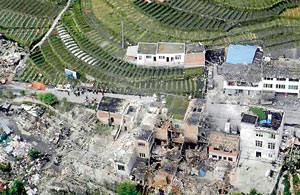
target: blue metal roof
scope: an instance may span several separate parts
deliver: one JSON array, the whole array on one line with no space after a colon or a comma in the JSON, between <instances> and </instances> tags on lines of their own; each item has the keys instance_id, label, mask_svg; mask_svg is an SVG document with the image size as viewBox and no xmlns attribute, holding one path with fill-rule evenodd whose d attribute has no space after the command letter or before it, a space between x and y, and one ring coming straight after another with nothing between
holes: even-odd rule
<instances>
[{"instance_id":1,"label":"blue metal roof","mask_svg":"<svg viewBox=\"0 0 300 195\"><path fill-rule=\"evenodd\" d=\"M257 49L257 46L253 45L249 45L231 44L226 49L226 63L231 64L252 64L254 59L255 53Z\"/></svg>"},{"instance_id":2,"label":"blue metal roof","mask_svg":"<svg viewBox=\"0 0 300 195\"><path fill-rule=\"evenodd\" d=\"M12 134L12 131L2 119L0 117L0 124L4 130L4 131L8 136L11 132Z\"/></svg>"}]
</instances>

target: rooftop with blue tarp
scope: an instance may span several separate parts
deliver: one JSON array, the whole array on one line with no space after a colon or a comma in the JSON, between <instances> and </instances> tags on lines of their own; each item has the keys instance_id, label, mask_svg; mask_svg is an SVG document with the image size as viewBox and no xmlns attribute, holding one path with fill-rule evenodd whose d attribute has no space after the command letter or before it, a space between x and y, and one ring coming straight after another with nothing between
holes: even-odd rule
<instances>
[{"instance_id":1,"label":"rooftop with blue tarp","mask_svg":"<svg viewBox=\"0 0 300 195\"><path fill-rule=\"evenodd\" d=\"M252 64L256 51L258 47L254 45L246 45L234 44L230 44L226 49L226 63L231 64Z\"/></svg>"}]
</instances>

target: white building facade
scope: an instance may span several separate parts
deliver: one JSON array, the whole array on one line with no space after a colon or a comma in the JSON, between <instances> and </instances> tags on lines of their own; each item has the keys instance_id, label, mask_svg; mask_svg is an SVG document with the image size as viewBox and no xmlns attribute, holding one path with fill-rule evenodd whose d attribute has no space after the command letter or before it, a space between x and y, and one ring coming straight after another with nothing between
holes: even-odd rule
<instances>
[{"instance_id":1,"label":"white building facade","mask_svg":"<svg viewBox=\"0 0 300 195\"><path fill-rule=\"evenodd\" d=\"M284 119L283 113L281 112L282 118L280 126L276 130L271 127L266 127L260 126L257 117L254 123L249 121L243 120L246 117L254 117L256 116L244 115L241 123L240 138L241 154L241 158L248 159L259 160L268 162L277 161L279 153L279 149L282 139Z\"/></svg>"},{"instance_id":2,"label":"white building facade","mask_svg":"<svg viewBox=\"0 0 300 195\"><path fill-rule=\"evenodd\" d=\"M175 67L184 67L188 68L201 67L205 66L205 50L204 46L200 43L189 44L181 43L160 42L156 43L149 43L141 42L136 46L128 47L127 52L125 56L126 60L135 63L140 66L147 66L154 67L158 66Z\"/></svg>"},{"instance_id":3,"label":"white building facade","mask_svg":"<svg viewBox=\"0 0 300 195\"><path fill-rule=\"evenodd\" d=\"M224 82L223 86L224 90L232 90L233 93L237 93L252 94L256 94L262 91L268 91L277 93L296 94L298 95L298 98L300 98L300 84L299 79L283 78L279 78L264 77L261 81L255 84L250 85L252 86L246 85L242 85L244 84L234 81L224 81Z\"/></svg>"}]
</instances>

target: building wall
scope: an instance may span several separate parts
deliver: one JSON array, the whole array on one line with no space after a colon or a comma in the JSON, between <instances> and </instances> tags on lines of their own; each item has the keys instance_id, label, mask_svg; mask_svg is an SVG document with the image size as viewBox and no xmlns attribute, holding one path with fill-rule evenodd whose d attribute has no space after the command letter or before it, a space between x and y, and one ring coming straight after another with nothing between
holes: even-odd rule
<instances>
[{"instance_id":1,"label":"building wall","mask_svg":"<svg viewBox=\"0 0 300 195\"><path fill-rule=\"evenodd\" d=\"M166 129L160 128L155 128L154 133L155 140L156 139L161 140L165 140L165 142L168 138L167 133L167 129L165 128Z\"/></svg>"},{"instance_id":2,"label":"building wall","mask_svg":"<svg viewBox=\"0 0 300 195\"><path fill-rule=\"evenodd\" d=\"M118 113L110 113L103 111L98 111L97 113L97 117L101 123L105 124L109 124L109 119L113 118L114 120L113 125L121 125L122 115ZM128 129L132 129L133 128L133 124L134 122L130 116L124 115L123 119L124 121L124 125L122 125Z\"/></svg>"},{"instance_id":3,"label":"building wall","mask_svg":"<svg viewBox=\"0 0 300 195\"><path fill-rule=\"evenodd\" d=\"M149 159L151 156L151 151L154 141L153 135L150 137L152 137L149 142L144 140L141 140L137 139L135 145L136 151L136 155L141 158ZM144 146L142 145L140 144L144 144ZM142 155L145 154L145 156Z\"/></svg>"},{"instance_id":4,"label":"building wall","mask_svg":"<svg viewBox=\"0 0 300 195\"><path fill-rule=\"evenodd\" d=\"M280 144L281 144L283 129L283 125L284 121L283 119L280 128L276 131L271 129L265 128L261 128L259 127L257 128L253 125L241 122L240 138L241 154L241 158L246 158L266 161L270 162L276 160L278 156ZM268 148L268 143L274 143L276 148L272 149ZM262 142L262 147L256 146L256 141L258 141ZM257 151L261 153L261 157L256 157L256 156ZM275 134L275 139L271 138L271 134Z\"/></svg>"},{"instance_id":5,"label":"building wall","mask_svg":"<svg viewBox=\"0 0 300 195\"><path fill-rule=\"evenodd\" d=\"M185 57L184 61L185 67L192 67L205 66L205 54L203 53L199 54L189 54L185 55Z\"/></svg>"},{"instance_id":6,"label":"building wall","mask_svg":"<svg viewBox=\"0 0 300 195\"><path fill-rule=\"evenodd\" d=\"M135 153L131 153L133 154L129 154L127 155L131 155L129 161L124 163L125 162L117 161L114 163L115 167L115 170L117 174L125 176L129 178L130 175L134 165L136 161L136 157ZM124 166L125 169L124 170L120 170L118 169L118 165Z\"/></svg>"},{"instance_id":7,"label":"building wall","mask_svg":"<svg viewBox=\"0 0 300 195\"><path fill-rule=\"evenodd\" d=\"M140 65L155 65L155 63L166 63L166 65L171 64L183 64L184 62L184 58L185 54L183 53L180 53L176 54L142 54L138 54L137 59L137 63ZM176 59L176 56L179 56L180 59ZM154 58L156 58L156 61L154 61ZM172 60L173 57L173 62ZM168 62L166 61L169 60Z\"/></svg>"},{"instance_id":8,"label":"building wall","mask_svg":"<svg viewBox=\"0 0 300 195\"><path fill-rule=\"evenodd\" d=\"M289 79L287 79L284 81L279 80L275 78L272 79L274 80L270 80L262 79L263 89L266 91L273 91L281 93L288 93L295 94L299 94L300 87L300 83L299 81L297 82L293 81L289 81ZM278 86L275 85L284 85L285 87L284 89L280 88L278 88ZM297 86L297 89L292 89L288 87L291 86ZM266 86L266 84L269 85L269 87ZM270 86L271 84L272 86L271 88Z\"/></svg>"},{"instance_id":9,"label":"building wall","mask_svg":"<svg viewBox=\"0 0 300 195\"><path fill-rule=\"evenodd\" d=\"M211 147L210 145L209 150L209 158L211 158L215 160L222 160L232 162L230 161L235 162L236 162L238 157L238 152L231 152L233 153L223 151L221 150L215 150L212 145Z\"/></svg>"},{"instance_id":10,"label":"building wall","mask_svg":"<svg viewBox=\"0 0 300 195\"><path fill-rule=\"evenodd\" d=\"M300 91L300 82L290 81L287 79L284 81L282 81L276 78L273 78L273 80L267 80L263 78L261 78L263 79L259 82L258 87L244 86L229 86L227 81L224 81L223 86L224 89L238 90L251 91L263 91L261 90L268 91L273 91L279 93L299 94L298 95L299 97ZM279 85L282 86L283 86L284 84L285 88L280 88ZM294 89L289 88L289 86L293 86Z\"/></svg>"},{"instance_id":11,"label":"building wall","mask_svg":"<svg viewBox=\"0 0 300 195\"><path fill-rule=\"evenodd\" d=\"M185 142L188 142L197 143L198 139L198 125L190 125L186 123L185 125L184 132Z\"/></svg>"}]
</instances>

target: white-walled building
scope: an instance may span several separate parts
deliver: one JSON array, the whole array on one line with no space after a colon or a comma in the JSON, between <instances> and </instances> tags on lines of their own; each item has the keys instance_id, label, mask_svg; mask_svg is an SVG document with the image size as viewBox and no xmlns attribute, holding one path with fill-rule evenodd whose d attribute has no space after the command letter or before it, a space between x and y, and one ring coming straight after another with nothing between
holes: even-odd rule
<instances>
[{"instance_id":1,"label":"white-walled building","mask_svg":"<svg viewBox=\"0 0 300 195\"><path fill-rule=\"evenodd\" d=\"M299 64L285 63L278 61L270 65L255 65L257 64L249 65L224 65L224 72L225 80L223 84L224 92L227 94L233 94L258 95L262 92L271 92L289 94L295 94L300 98L300 71Z\"/></svg>"},{"instance_id":2,"label":"white-walled building","mask_svg":"<svg viewBox=\"0 0 300 195\"><path fill-rule=\"evenodd\" d=\"M262 119L260 120L257 116L249 114L244 114L241 121L240 138L240 146L241 146L240 150L241 158L248 159L252 159L265 161L269 162L276 161L278 158L279 153L279 149L282 139L284 119L284 114L280 111L276 111L264 110L265 116L266 114L266 119Z\"/></svg>"},{"instance_id":3,"label":"white-walled building","mask_svg":"<svg viewBox=\"0 0 300 195\"><path fill-rule=\"evenodd\" d=\"M136 64L140 66L146 66L153 67L157 66L176 67L182 67L189 68L200 67L205 66L205 50L204 46L200 43L189 44L181 43L171 43L167 42L151 43L139 42L138 46L134 46L128 47L127 52L125 56L126 60Z\"/></svg>"}]
</instances>

